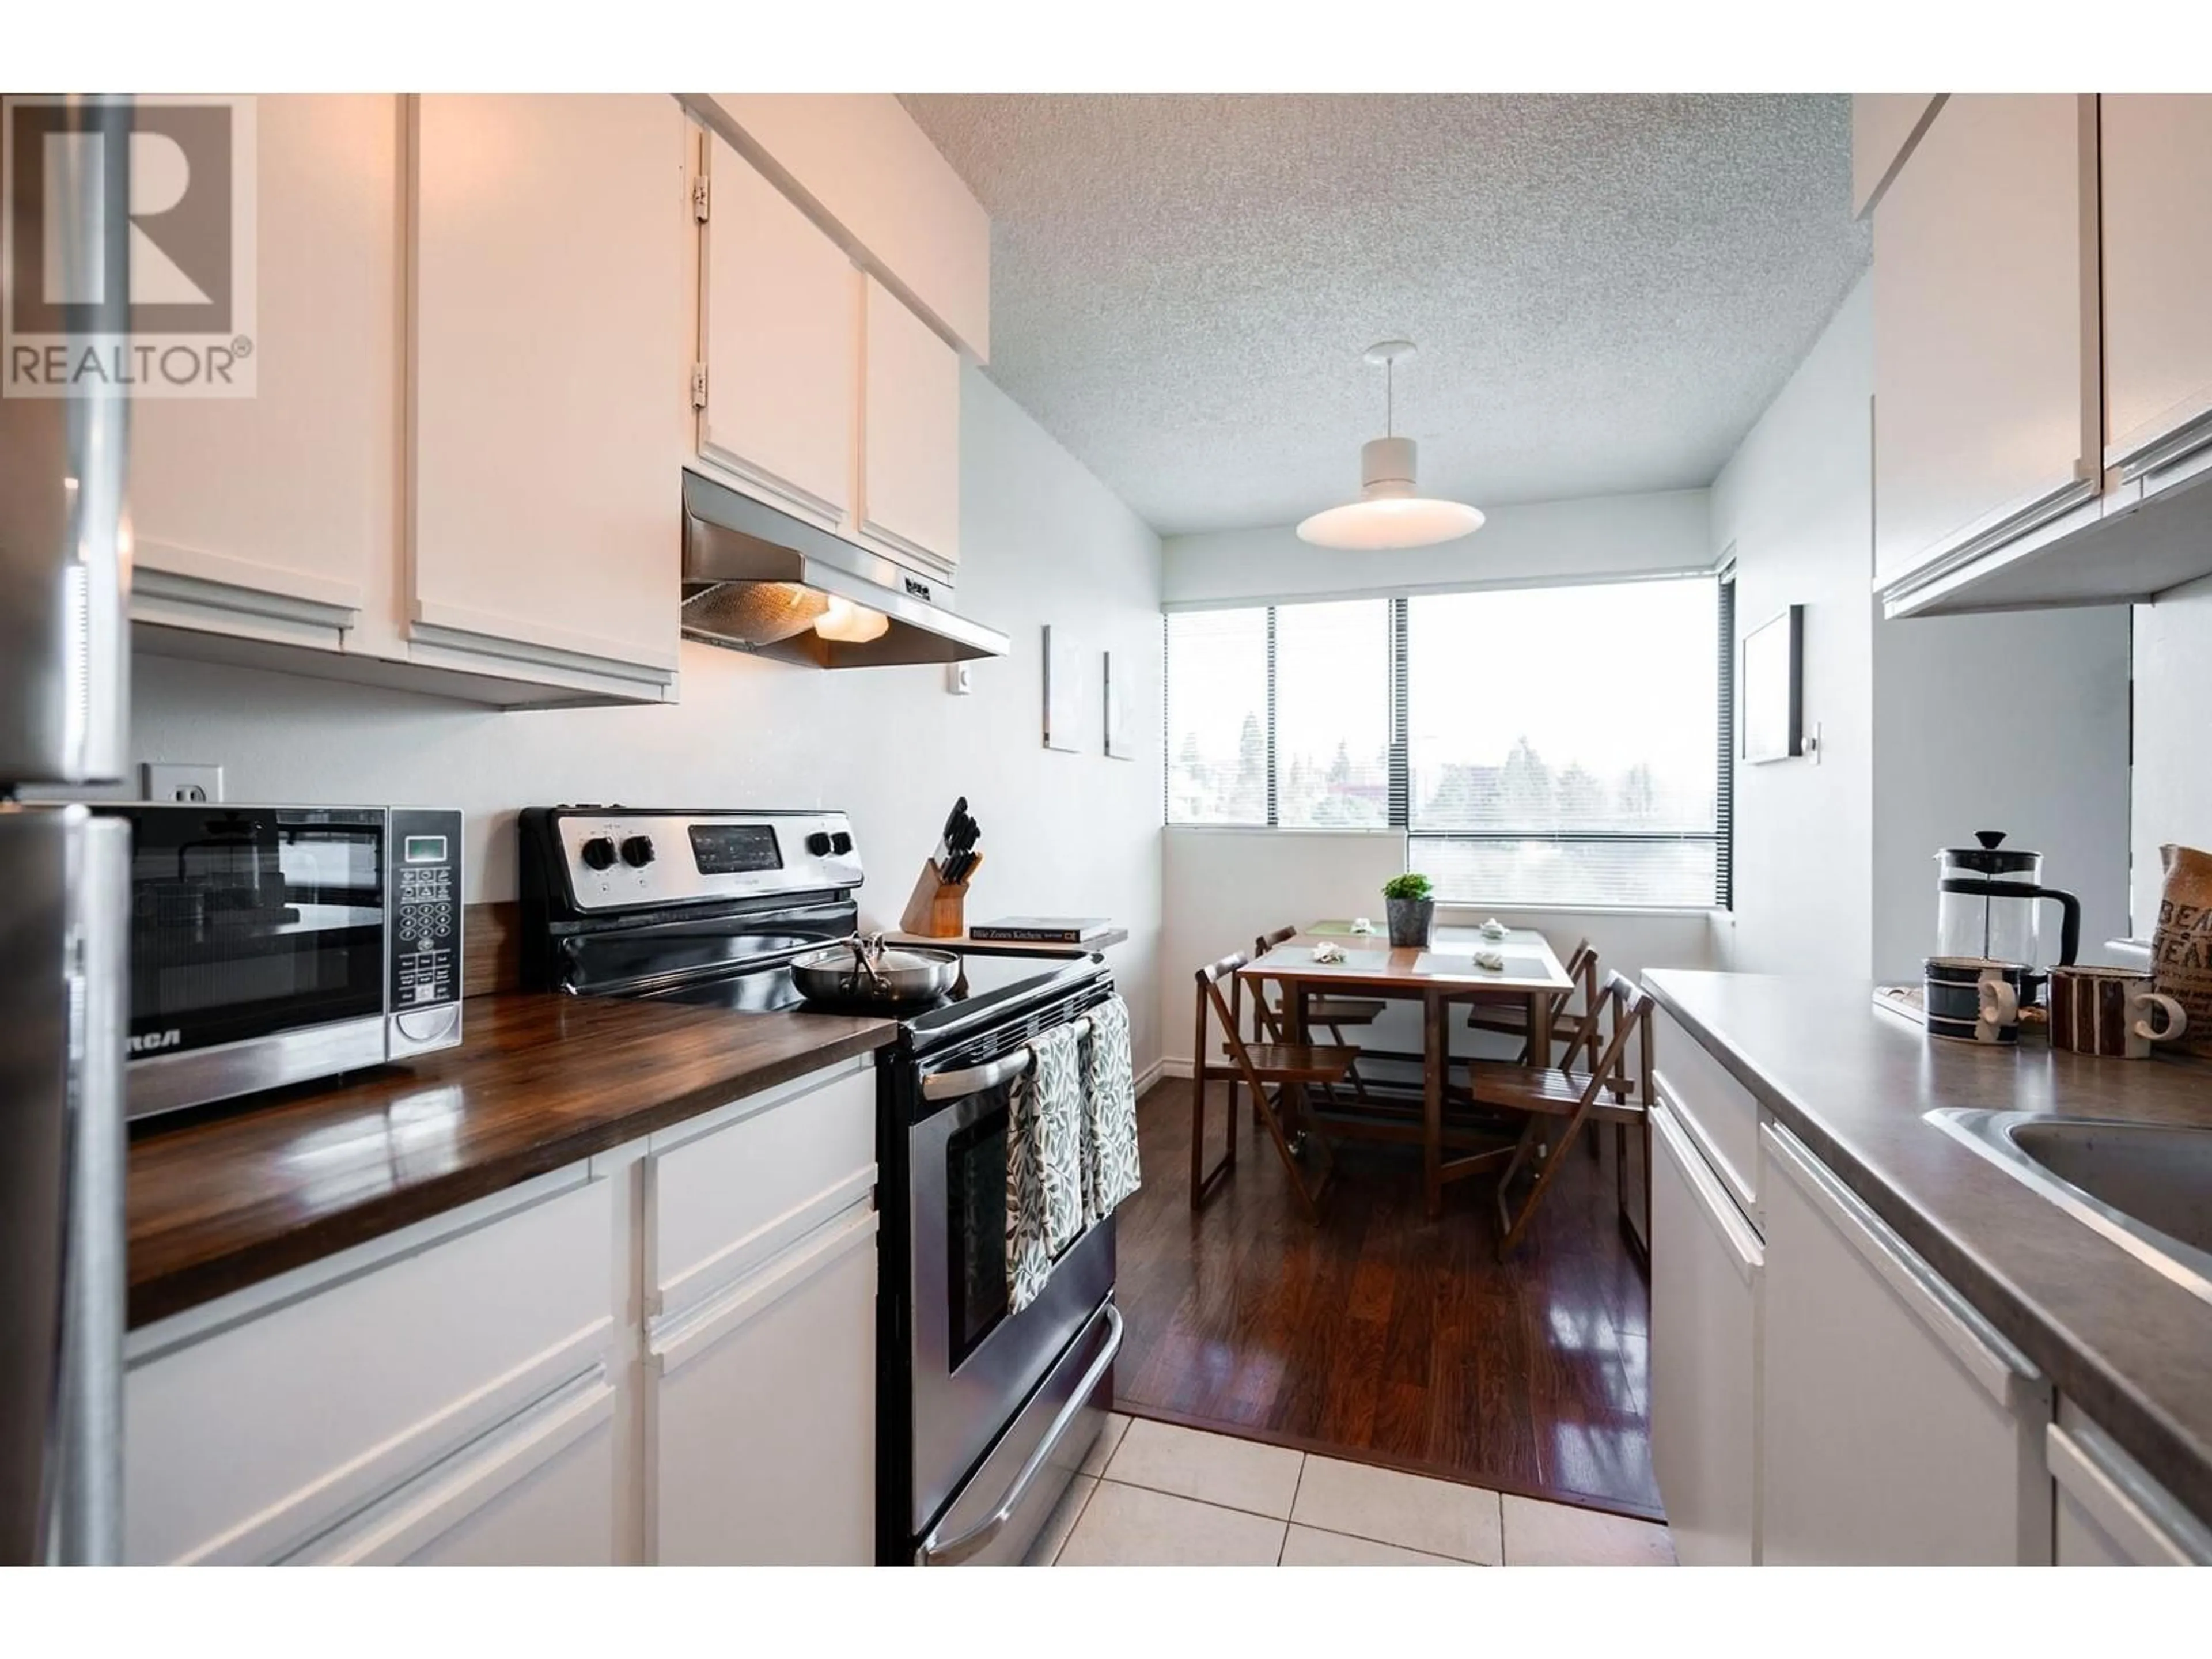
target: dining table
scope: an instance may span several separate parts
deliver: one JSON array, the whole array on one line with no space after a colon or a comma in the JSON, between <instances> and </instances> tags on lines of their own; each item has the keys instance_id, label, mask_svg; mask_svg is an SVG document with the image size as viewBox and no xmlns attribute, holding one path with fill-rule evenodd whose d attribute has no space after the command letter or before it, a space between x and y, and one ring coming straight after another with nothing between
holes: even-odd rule
<instances>
[{"instance_id":1,"label":"dining table","mask_svg":"<svg viewBox=\"0 0 2212 1659\"><path fill-rule=\"evenodd\" d=\"M1391 946L1384 936L1358 932L1352 921L1333 919L1312 921L1237 971L1257 995L1267 981L1279 985L1285 1042L1306 1042L1310 1000L1352 997L1419 1002L1422 1025L1422 1095L1419 1137L1422 1147L1426 1214L1440 1215L1443 1185L1510 1156L1510 1139L1447 1161L1444 1114L1449 1061L1449 1009L1473 1002L1525 1006L1530 1054L1548 1064L1553 1010L1575 986L1544 935L1534 929L1513 928L1492 935L1475 927L1437 927L1425 946ZM1331 1127L1356 1136L1364 1131L1356 1115L1331 1115ZM1396 1139L1387 1122L1365 1126L1379 1138ZM1481 966L1477 953L1494 953L1501 966ZM1310 1102L1300 1089L1300 1114L1310 1116Z\"/></svg>"}]
</instances>

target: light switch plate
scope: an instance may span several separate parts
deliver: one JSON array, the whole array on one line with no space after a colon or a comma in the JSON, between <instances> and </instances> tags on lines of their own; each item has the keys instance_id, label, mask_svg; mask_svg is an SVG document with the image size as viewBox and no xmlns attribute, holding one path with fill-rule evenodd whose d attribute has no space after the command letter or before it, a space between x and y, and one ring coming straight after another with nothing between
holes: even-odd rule
<instances>
[{"instance_id":1,"label":"light switch plate","mask_svg":"<svg viewBox=\"0 0 2212 1659\"><path fill-rule=\"evenodd\" d=\"M143 767L145 799L159 802L219 802L224 799L223 768L216 764L149 763Z\"/></svg>"},{"instance_id":2,"label":"light switch plate","mask_svg":"<svg viewBox=\"0 0 2212 1659\"><path fill-rule=\"evenodd\" d=\"M946 669L946 690L951 696L971 696L973 690L971 673L972 665L964 661L948 664Z\"/></svg>"}]
</instances>

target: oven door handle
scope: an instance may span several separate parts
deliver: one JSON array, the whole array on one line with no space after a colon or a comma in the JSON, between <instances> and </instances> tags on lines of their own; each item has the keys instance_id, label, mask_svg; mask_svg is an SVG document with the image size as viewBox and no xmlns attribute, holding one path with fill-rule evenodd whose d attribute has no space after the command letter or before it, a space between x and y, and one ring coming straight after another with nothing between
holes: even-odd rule
<instances>
[{"instance_id":1,"label":"oven door handle","mask_svg":"<svg viewBox=\"0 0 2212 1659\"><path fill-rule=\"evenodd\" d=\"M934 1103L988 1091L1019 1075L1031 1064L1031 1052L1026 1047L975 1067L923 1077L921 1088L925 1101Z\"/></svg>"},{"instance_id":2,"label":"oven door handle","mask_svg":"<svg viewBox=\"0 0 2212 1659\"><path fill-rule=\"evenodd\" d=\"M922 1565L955 1565L982 1551L1003 1529L1023 1502L1037 1475L1044 1468L1115 1362L1123 1340L1124 1323L1117 1307L1110 1301L1103 1305L1109 1328L1104 1346L1055 1418L1049 1429L1021 1468L1004 1499L989 1516L973 1528L948 1540L932 1534L922 1541L919 1552Z\"/></svg>"}]
</instances>

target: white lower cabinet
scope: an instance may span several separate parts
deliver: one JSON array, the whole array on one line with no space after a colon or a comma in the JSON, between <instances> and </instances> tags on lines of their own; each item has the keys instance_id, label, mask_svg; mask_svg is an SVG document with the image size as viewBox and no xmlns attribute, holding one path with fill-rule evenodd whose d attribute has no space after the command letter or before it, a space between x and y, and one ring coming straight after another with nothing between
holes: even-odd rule
<instances>
[{"instance_id":1,"label":"white lower cabinet","mask_svg":"<svg viewBox=\"0 0 2212 1659\"><path fill-rule=\"evenodd\" d=\"M2043 1440L2051 1412L2050 1387L2033 1366L1794 1136L1770 1123L1761 1129L1765 1166L1765 1281L1761 1337L1760 1559L1767 1565L1993 1565L2049 1562L2051 1548L2051 1484L2043 1467Z\"/></svg>"},{"instance_id":2,"label":"white lower cabinet","mask_svg":"<svg viewBox=\"0 0 2212 1659\"><path fill-rule=\"evenodd\" d=\"M666 1565L870 1565L874 1559L876 1214L866 1203L649 1338L647 1364L659 1374L650 1393L653 1558Z\"/></svg>"},{"instance_id":3,"label":"white lower cabinet","mask_svg":"<svg viewBox=\"0 0 2212 1659\"><path fill-rule=\"evenodd\" d=\"M478 1456L499 1431L556 1393L604 1381L614 1335L611 1183L585 1180L580 1170L558 1173L445 1218L449 1236L418 1229L394 1238L389 1259L346 1264L326 1283L272 1283L137 1334L125 1382L125 1557L131 1563L257 1563L289 1558L404 1491L422 1492Z\"/></svg>"},{"instance_id":4,"label":"white lower cabinet","mask_svg":"<svg viewBox=\"0 0 2212 1659\"><path fill-rule=\"evenodd\" d=\"M298 1565L594 1565L618 1563L617 1464L612 1423L617 1392L600 1370L530 1409L366 1512L289 1559Z\"/></svg>"},{"instance_id":5,"label":"white lower cabinet","mask_svg":"<svg viewBox=\"0 0 2212 1659\"><path fill-rule=\"evenodd\" d=\"M2044 1460L2053 1399L2048 1380L1799 1139L1753 1103L1715 1057L1680 1030L1662 1055L1652 1123L1650 1429L1654 1468L1678 1558L1687 1565L2039 1564L2053 1557L2052 1473ZM1745 1109L1757 1110L1756 1145L1742 1145Z\"/></svg>"},{"instance_id":6,"label":"white lower cabinet","mask_svg":"<svg viewBox=\"0 0 2212 1659\"><path fill-rule=\"evenodd\" d=\"M1668 1104L1652 1108L1650 1431L1654 1467L1678 1559L1686 1565L1751 1565L1757 1560L1758 1365L1762 1243L1699 1153Z\"/></svg>"},{"instance_id":7,"label":"white lower cabinet","mask_svg":"<svg viewBox=\"0 0 2212 1659\"><path fill-rule=\"evenodd\" d=\"M2212 1529L2185 1510L2145 1469L2069 1402L2062 1401L2057 1418L2047 1429L2046 1447L2054 1497L2054 1557L2058 1566L2212 1565Z\"/></svg>"},{"instance_id":8,"label":"white lower cabinet","mask_svg":"<svg viewBox=\"0 0 2212 1659\"><path fill-rule=\"evenodd\" d=\"M125 1387L125 1557L131 1563L582 1565L637 1562L868 1564L873 1560L876 1363L873 1066L856 1060L797 1080L131 1334Z\"/></svg>"}]
</instances>

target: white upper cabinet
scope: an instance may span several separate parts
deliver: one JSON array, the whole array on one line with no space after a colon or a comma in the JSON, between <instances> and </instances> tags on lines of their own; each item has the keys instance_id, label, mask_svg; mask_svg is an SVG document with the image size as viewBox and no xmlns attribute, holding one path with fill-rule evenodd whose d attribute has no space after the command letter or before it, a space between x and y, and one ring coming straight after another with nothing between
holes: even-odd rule
<instances>
[{"instance_id":1,"label":"white upper cabinet","mask_svg":"<svg viewBox=\"0 0 2212 1659\"><path fill-rule=\"evenodd\" d=\"M699 134L704 170L698 208L708 216L701 246L701 343L697 454L751 492L835 530L851 505L856 432L860 275L846 252L719 135Z\"/></svg>"},{"instance_id":2,"label":"white upper cabinet","mask_svg":"<svg viewBox=\"0 0 2212 1659\"><path fill-rule=\"evenodd\" d=\"M1891 617L2146 600L2212 568L2212 319L2198 299L2212 258L2212 100L2203 96L1945 95L1912 118L1917 98L1863 96L1854 104L1856 192L1873 203L1875 323L1875 585Z\"/></svg>"},{"instance_id":3,"label":"white upper cabinet","mask_svg":"<svg viewBox=\"0 0 2212 1659\"><path fill-rule=\"evenodd\" d=\"M1853 98L1852 205L1854 216L1863 216L1876 204L1926 128L1945 95L1931 94L1861 94Z\"/></svg>"},{"instance_id":4,"label":"white upper cabinet","mask_svg":"<svg viewBox=\"0 0 2212 1659\"><path fill-rule=\"evenodd\" d=\"M131 458L135 545L134 615L139 620L331 649L362 647L357 629L389 635L388 601L398 541L401 287L399 226L400 107L394 96L263 96L258 101L256 396L239 398L141 398L131 405Z\"/></svg>"},{"instance_id":5,"label":"white upper cabinet","mask_svg":"<svg viewBox=\"0 0 2212 1659\"><path fill-rule=\"evenodd\" d=\"M571 680L580 690L657 696L672 682L678 652L681 491L670 462L680 442L690 360L690 127L669 96L423 96L412 100L410 204L413 221L410 657L459 666L473 659L522 660L544 678Z\"/></svg>"},{"instance_id":6,"label":"white upper cabinet","mask_svg":"<svg viewBox=\"0 0 2212 1659\"><path fill-rule=\"evenodd\" d=\"M958 560L960 352L943 337L724 137L710 128L700 135L705 188L697 199L706 220L700 236L696 460L751 494L928 572L948 575Z\"/></svg>"},{"instance_id":7,"label":"white upper cabinet","mask_svg":"<svg viewBox=\"0 0 2212 1659\"><path fill-rule=\"evenodd\" d=\"M873 277L866 278L860 531L902 552L948 569L958 557L959 487L960 362L957 353Z\"/></svg>"},{"instance_id":8,"label":"white upper cabinet","mask_svg":"<svg viewBox=\"0 0 2212 1659\"><path fill-rule=\"evenodd\" d=\"M2097 495L2103 422L2099 392L2095 99L2068 95L1954 95L1945 101L1888 187L1875 216L1876 579L1891 594L2038 531Z\"/></svg>"},{"instance_id":9,"label":"white upper cabinet","mask_svg":"<svg viewBox=\"0 0 2212 1659\"><path fill-rule=\"evenodd\" d=\"M884 280L945 337L979 363L989 361L990 225L988 216L968 186L895 96L886 94L756 93L682 95L702 119L736 142L775 183L808 208L863 268Z\"/></svg>"},{"instance_id":10,"label":"white upper cabinet","mask_svg":"<svg viewBox=\"0 0 2212 1659\"><path fill-rule=\"evenodd\" d=\"M2157 465L2182 450L2212 444L2212 307L2206 304L2207 284L2212 284L2212 97L2199 95L2108 95L2101 100L2106 462L2127 475Z\"/></svg>"}]
</instances>

